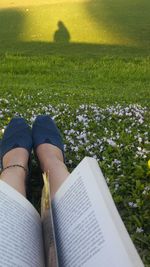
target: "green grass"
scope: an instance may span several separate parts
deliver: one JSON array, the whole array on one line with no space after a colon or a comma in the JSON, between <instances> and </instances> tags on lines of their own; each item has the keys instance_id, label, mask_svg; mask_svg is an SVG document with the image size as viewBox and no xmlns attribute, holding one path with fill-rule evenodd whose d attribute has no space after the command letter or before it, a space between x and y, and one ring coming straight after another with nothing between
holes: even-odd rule
<instances>
[{"instance_id":1,"label":"green grass","mask_svg":"<svg viewBox=\"0 0 150 267\"><path fill-rule=\"evenodd\" d=\"M150 59L149 55L150 43L150 19L149 12L150 4L148 0L125 1L115 0L90 1L82 0L74 1L52 0L54 1L41 0L23 1L15 0L11 3L7 0L1 0L0 7L0 133L2 137L2 130L16 113L22 115L31 123L37 114L44 113L53 115L62 133L67 148L66 153L67 162L70 172L86 154L97 157L105 176L109 182L108 184L120 213L131 236L144 262L146 267L150 266L149 249L150 240L148 211L149 207L149 182L150 172L147 166L147 162L150 157L149 138L150 127L149 120L150 86ZM33 164L31 186L32 195L30 199L35 206L39 208L41 182L38 168L33 159ZM57 41L54 43L54 36L58 28L58 21L62 21L65 27L60 28ZM90 131L87 141L76 135L79 130L79 136ZM112 140L116 142L117 146L113 147L107 140ZM130 207L129 202L137 204L136 208ZM121 167L117 166L116 159L121 161ZM72 129L76 132L70 135L68 131ZM102 143L99 148L99 138ZM139 233L136 229L144 230ZM79 121L79 114L83 120ZM69 32L70 40L67 38ZM76 153L74 146L78 149ZM70 140L74 142L73 146Z\"/></svg>"},{"instance_id":2,"label":"green grass","mask_svg":"<svg viewBox=\"0 0 150 267\"><path fill-rule=\"evenodd\" d=\"M92 1L81 0L83 1L51 1L40 1L38 6L34 0L30 1L21 1L21 3L14 2L13 6L8 5L9 1L2 1L1 6L3 7L0 12L0 20L1 24L5 23L5 27L1 27L0 32L1 40L8 41L10 40L18 43L41 42L54 42L54 34L57 29L57 23L61 20L69 32L71 37L71 42L76 43L106 45L122 45L144 47L149 48L150 42L150 33L149 26L150 22L149 13L150 3L146 0L141 1L137 0L133 3L129 0L125 2L119 0L111 1L110 0L100 1L96 0ZM12 44L8 43L7 48L12 46ZM48 4L43 4L45 2Z\"/></svg>"},{"instance_id":3,"label":"green grass","mask_svg":"<svg viewBox=\"0 0 150 267\"><path fill-rule=\"evenodd\" d=\"M96 103L101 106L105 106L106 104L123 103L138 103L147 106L149 105L150 92L149 87L150 79L149 58L136 57L134 58L106 57L100 58L92 56L76 56L68 57L62 56L32 57L7 55L1 57L1 63L0 67L1 77L0 75L1 91L4 93L8 91L17 96L21 93L29 93L34 96L39 91L43 91L43 99L46 105L50 100L52 104L58 104L60 101L75 106L82 103ZM53 93L58 93L57 98L53 98Z\"/></svg>"},{"instance_id":4,"label":"green grass","mask_svg":"<svg viewBox=\"0 0 150 267\"><path fill-rule=\"evenodd\" d=\"M118 49L120 53L139 54L149 55L150 37L150 32L149 28L150 22L149 13L150 3L146 0L143 1L137 0L133 3L129 0L125 2L118 0L113 1L107 0L100 1L96 0L92 1L81 0L77 1L52 1L52 3L45 1L38 1L38 6L35 1L23 1L20 5L17 0L13 2L11 7L8 0L1 3L0 16L0 22L1 26L0 31L0 46L1 52L16 52L32 54L52 54L67 53L71 54L75 52L79 54L98 53L106 55L115 52L118 54ZM54 36L58 28L58 21L62 21L70 36L70 43L62 44L60 40L67 41L66 32L63 27L60 27L59 32L59 43L54 43ZM48 3L50 4L44 4L44 2Z\"/></svg>"}]
</instances>

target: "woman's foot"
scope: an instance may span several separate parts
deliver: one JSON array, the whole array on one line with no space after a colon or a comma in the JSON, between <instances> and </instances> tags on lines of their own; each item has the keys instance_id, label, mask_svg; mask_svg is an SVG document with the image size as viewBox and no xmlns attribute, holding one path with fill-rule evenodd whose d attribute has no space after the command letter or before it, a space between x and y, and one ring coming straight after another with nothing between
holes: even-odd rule
<instances>
[{"instance_id":1,"label":"woman's foot","mask_svg":"<svg viewBox=\"0 0 150 267\"><path fill-rule=\"evenodd\" d=\"M1 154L2 170L1 179L7 183L25 196L26 195L25 191L25 182L26 174L27 176L26 170L28 170L28 164L29 156L31 152L32 148L32 139L31 130L28 125L23 118L15 118L11 120L6 129L1 143Z\"/></svg>"},{"instance_id":2,"label":"woman's foot","mask_svg":"<svg viewBox=\"0 0 150 267\"><path fill-rule=\"evenodd\" d=\"M28 167L29 153L26 149L22 148L14 148L5 154L3 158L3 170L4 170L1 175L1 179L7 183L25 196L26 196L26 192L25 183L27 173L26 173L25 169L28 170ZM8 167L14 165L19 165L23 167L13 166L15 167Z\"/></svg>"},{"instance_id":3,"label":"woman's foot","mask_svg":"<svg viewBox=\"0 0 150 267\"><path fill-rule=\"evenodd\" d=\"M49 172L50 185L51 189L51 197L53 198L54 195L60 186L65 180L68 177L69 173L65 164L64 163L64 156L63 141L62 141L60 133L56 125L53 120L49 116L45 116L41 115L42 116L38 116L34 124L33 125L32 133L34 149L37 156L39 160L41 168L43 172Z\"/></svg>"},{"instance_id":4,"label":"woman's foot","mask_svg":"<svg viewBox=\"0 0 150 267\"><path fill-rule=\"evenodd\" d=\"M58 161L63 163L64 162L63 157L62 151L57 147L53 145L45 143L39 145L36 150L36 154L39 160L42 171L45 172L50 171L50 162L53 162Z\"/></svg>"},{"instance_id":5,"label":"woman's foot","mask_svg":"<svg viewBox=\"0 0 150 267\"><path fill-rule=\"evenodd\" d=\"M43 172L47 172L49 174L49 178L51 191L51 197L52 199L59 188L66 179L68 177L69 173L65 164L64 163L63 159L63 155L60 149L53 145L49 144L40 144L37 148L36 150L36 154L39 160L41 168Z\"/></svg>"}]
</instances>

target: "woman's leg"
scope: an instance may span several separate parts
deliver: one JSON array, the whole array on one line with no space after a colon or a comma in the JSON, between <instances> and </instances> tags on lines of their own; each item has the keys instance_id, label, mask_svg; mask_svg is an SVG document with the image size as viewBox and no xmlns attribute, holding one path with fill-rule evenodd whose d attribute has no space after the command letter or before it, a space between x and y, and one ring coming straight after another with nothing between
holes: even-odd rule
<instances>
[{"instance_id":1,"label":"woman's leg","mask_svg":"<svg viewBox=\"0 0 150 267\"><path fill-rule=\"evenodd\" d=\"M0 179L2 180L11 186L23 195L26 196L25 184L26 174L24 169L20 167L10 167L2 172ZM18 164L26 168L27 170L28 166L28 162L29 154L27 150L23 148L15 148L6 153L3 158L3 168L14 164Z\"/></svg>"},{"instance_id":2,"label":"woman's leg","mask_svg":"<svg viewBox=\"0 0 150 267\"><path fill-rule=\"evenodd\" d=\"M49 170L49 175L51 191L51 197L52 199L54 195L63 182L65 181L69 174L69 173L65 164L64 163L62 151L57 147L53 145L45 143L38 146L36 150L36 153L40 162L40 165L43 172L48 172Z\"/></svg>"}]
</instances>

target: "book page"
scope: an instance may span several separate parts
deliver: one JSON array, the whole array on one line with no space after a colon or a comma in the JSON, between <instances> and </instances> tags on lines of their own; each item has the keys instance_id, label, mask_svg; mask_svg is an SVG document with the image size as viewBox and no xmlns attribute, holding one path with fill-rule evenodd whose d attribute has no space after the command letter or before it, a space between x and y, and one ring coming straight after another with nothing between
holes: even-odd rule
<instances>
[{"instance_id":1,"label":"book page","mask_svg":"<svg viewBox=\"0 0 150 267\"><path fill-rule=\"evenodd\" d=\"M29 201L25 199L22 195L15 190L6 183L0 180L0 266L11 267L11 266L24 267L36 266L37 267L45 267L44 258L43 245L42 232L41 221L40 217L38 213L30 203Z\"/></svg>"},{"instance_id":2,"label":"book page","mask_svg":"<svg viewBox=\"0 0 150 267\"><path fill-rule=\"evenodd\" d=\"M95 175L89 163L89 159L85 158L77 167L60 188L54 197L52 204L56 241L58 254L59 264L62 267L67 267L71 266L74 267L79 266L90 267L92 266L97 267L101 266L110 267L144 267L134 247L130 246L131 241L129 237L128 244L134 251L135 259L131 258L124 246L124 243L117 229L117 225L111 215L108 206L102 193L103 188L100 189L96 179L104 179L101 172L97 173L97 177L95 180ZM115 213L114 216L118 216L120 215ZM125 228L123 228L127 235L128 235ZM114 203L113 205L115 210ZM104 188L105 192L106 188Z\"/></svg>"},{"instance_id":3,"label":"book page","mask_svg":"<svg viewBox=\"0 0 150 267\"><path fill-rule=\"evenodd\" d=\"M111 194L108 188L107 184L99 167L96 161L92 158L88 158L88 163L93 174L97 182L97 186L98 186L102 196L105 202L106 208L109 212L109 215L113 221L114 224L117 229L118 234L124 245L124 250L125 248L126 252L130 258L131 262L135 263L134 264L134 266L144 266L140 258L132 241L129 235L121 218L116 207Z\"/></svg>"}]
</instances>

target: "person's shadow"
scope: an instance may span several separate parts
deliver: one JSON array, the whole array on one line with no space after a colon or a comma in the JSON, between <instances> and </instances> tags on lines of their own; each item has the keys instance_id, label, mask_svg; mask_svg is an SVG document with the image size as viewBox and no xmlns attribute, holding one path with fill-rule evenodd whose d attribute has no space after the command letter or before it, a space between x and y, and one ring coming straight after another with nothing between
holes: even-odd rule
<instances>
[{"instance_id":1,"label":"person's shadow","mask_svg":"<svg viewBox=\"0 0 150 267\"><path fill-rule=\"evenodd\" d=\"M68 30L62 21L58 21L57 25L58 27L59 28L55 31L54 36L53 38L55 43L69 43L70 39L70 34Z\"/></svg>"},{"instance_id":2,"label":"person's shadow","mask_svg":"<svg viewBox=\"0 0 150 267\"><path fill-rule=\"evenodd\" d=\"M70 34L65 24L60 20L57 24L57 28L53 35L53 42L49 41L33 40L32 39L26 40L26 33L23 31L26 27L26 14L18 9L7 8L5 9L0 9L0 54L15 53L30 55L46 55L53 54L58 55L63 54L69 55L76 54L107 55L115 55L122 54L126 53L126 48L128 54L130 49L131 55L138 53L139 55L138 47L130 46L116 44L106 44L79 42L72 42ZM145 50L145 55L149 55L149 48Z\"/></svg>"}]
</instances>

